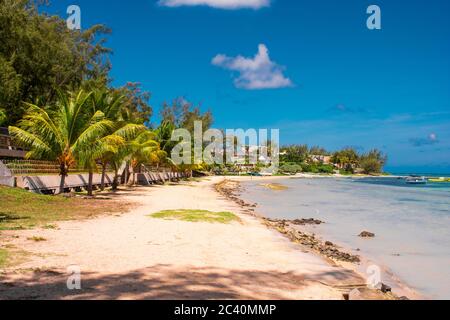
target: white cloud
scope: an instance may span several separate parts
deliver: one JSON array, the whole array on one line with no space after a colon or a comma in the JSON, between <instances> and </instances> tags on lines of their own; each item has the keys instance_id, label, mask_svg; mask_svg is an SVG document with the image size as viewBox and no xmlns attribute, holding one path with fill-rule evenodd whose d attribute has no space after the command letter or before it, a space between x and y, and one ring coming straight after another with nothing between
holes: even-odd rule
<instances>
[{"instance_id":1,"label":"white cloud","mask_svg":"<svg viewBox=\"0 0 450 320\"><path fill-rule=\"evenodd\" d=\"M190 6L209 6L214 8L225 9L230 9L228 10L247 8L255 9L259 9L263 7L268 7L270 4L270 0L160 0L159 3L160 5L169 7Z\"/></svg>"},{"instance_id":2,"label":"white cloud","mask_svg":"<svg viewBox=\"0 0 450 320\"><path fill-rule=\"evenodd\" d=\"M270 60L268 49L264 44L260 44L258 48L258 53L252 58L248 58L240 56L235 57L231 57L221 54L214 57L211 64L240 73L239 75L234 81L236 87L247 89L271 89L289 87L293 85L292 81L284 76L283 71L283 67Z\"/></svg>"}]
</instances>

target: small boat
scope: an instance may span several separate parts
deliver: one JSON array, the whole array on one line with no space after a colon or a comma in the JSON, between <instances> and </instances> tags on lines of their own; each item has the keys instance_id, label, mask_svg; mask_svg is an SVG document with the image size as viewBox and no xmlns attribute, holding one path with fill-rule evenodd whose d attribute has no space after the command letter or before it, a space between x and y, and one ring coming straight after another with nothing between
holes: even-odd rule
<instances>
[{"instance_id":1,"label":"small boat","mask_svg":"<svg viewBox=\"0 0 450 320\"><path fill-rule=\"evenodd\" d=\"M250 175L248 176L261 177L262 175L262 174L258 172L252 172L248 173Z\"/></svg>"},{"instance_id":2,"label":"small boat","mask_svg":"<svg viewBox=\"0 0 450 320\"><path fill-rule=\"evenodd\" d=\"M416 185L424 185L428 182L426 178L424 177L411 176L411 177L406 178L406 182L407 184Z\"/></svg>"}]
</instances>

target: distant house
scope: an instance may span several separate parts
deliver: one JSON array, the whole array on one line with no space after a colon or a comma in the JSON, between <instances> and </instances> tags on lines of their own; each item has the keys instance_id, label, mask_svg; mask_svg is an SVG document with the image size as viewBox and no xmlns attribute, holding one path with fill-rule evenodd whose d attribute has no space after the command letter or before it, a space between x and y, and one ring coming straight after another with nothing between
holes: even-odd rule
<instances>
[{"instance_id":1,"label":"distant house","mask_svg":"<svg viewBox=\"0 0 450 320\"><path fill-rule=\"evenodd\" d=\"M310 160L315 163L330 164L331 164L331 156L323 155L310 155Z\"/></svg>"},{"instance_id":2,"label":"distant house","mask_svg":"<svg viewBox=\"0 0 450 320\"><path fill-rule=\"evenodd\" d=\"M27 152L23 150L14 144L11 139L8 129L6 128L1 127L0 130L0 158L24 158Z\"/></svg>"},{"instance_id":3,"label":"distant house","mask_svg":"<svg viewBox=\"0 0 450 320\"><path fill-rule=\"evenodd\" d=\"M231 161L236 164L241 165L248 164L249 161L254 160L260 164L266 165L270 165L272 162L272 158L268 155L269 151L267 146L259 146L254 145L250 146L239 146L239 153L231 157ZM247 166L252 168L256 167L256 163L253 163ZM251 159L250 155L256 157L255 159Z\"/></svg>"}]
</instances>

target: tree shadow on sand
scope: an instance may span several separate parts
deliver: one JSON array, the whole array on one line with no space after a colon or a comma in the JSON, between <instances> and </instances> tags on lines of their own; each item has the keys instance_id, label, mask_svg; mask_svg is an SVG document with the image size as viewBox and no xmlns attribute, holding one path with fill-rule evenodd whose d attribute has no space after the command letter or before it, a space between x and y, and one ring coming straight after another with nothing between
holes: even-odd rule
<instances>
[{"instance_id":1,"label":"tree shadow on sand","mask_svg":"<svg viewBox=\"0 0 450 320\"><path fill-rule=\"evenodd\" d=\"M187 267L182 268L165 265L157 265L152 267L119 274L106 274L86 273L82 272L81 277L82 290L68 290L66 284L69 275L64 272L48 271L35 271L27 273L6 275L0 278L0 299L138 299L217 299L294 299L300 296L307 298L311 288L329 290L333 286L351 286L359 283L363 280L350 271L338 268L335 272L318 272L308 276L299 275L291 272L235 270L211 268Z\"/></svg>"}]
</instances>

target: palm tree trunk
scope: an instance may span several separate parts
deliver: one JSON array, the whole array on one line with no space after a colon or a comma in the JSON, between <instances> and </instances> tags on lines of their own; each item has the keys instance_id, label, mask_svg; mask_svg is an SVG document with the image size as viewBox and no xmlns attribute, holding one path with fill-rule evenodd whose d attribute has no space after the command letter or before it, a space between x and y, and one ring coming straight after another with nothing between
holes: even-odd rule
<instances>
[{"instance_id":1,"label":"palm tree trunk","mask_svg":"<svg viewBox=\"0 0 450 320\"><path fill-rule=\"evenodd\" d=\"M128 184L129 174L129 163L127 162L125 167L125 171L124 182L125 185Z\"/></svg>"},{"instance_id":2,"label":"palm tree trunk","mask_svg":"<svg viewBox=\"0 0 450 320\"><path fill-rule=\"evenodd\" d=\"M91 169L89 169L88 187L88 196L93 196L93 170Z\"/></svg>"},{"instance_id":3,"label":"palm tree trunk","mask_svg":"<svg viewBox=\"0 0 450 320\"><path fill-rule=\"evenodd\" d=\"M118 169L115 169L114 180L113 178L112 189L113 191L117 191L118 185Z\"/></svg>"},{"instance_id":4,"label":"palm tree trunk","mask_svg":"<svg viewBox=\"0 0 450 320\"><path fill-rule=\"evenodd\" d=\"M131 185L133 185L134 187L135 183L135 168L132 166L131 170L132 168L132 178Z\"/></svg>"},{"instance_id":5,"label":"palm tree trunk","mask_svg":"<svg viewBox=\"0 0 450 320\"><path fill-rule=\"evenodd\" d=\"M106 169L106 163L102 163L102 169L101 184L101 188L100 186L101 191L104 191L105 187L105 183Z\"/></svg>"},{"instance_id":6,"label":"palm tree trunk","mask_svg":"<svg viewBox=\"0 0 450 320\"><path fill-rule=\"evenodd\" d=\"M67 174L67 172L65 164L61 163L60 166L60 177L61 175L59 190L57 194L63 194L65 190L65 181Z\"/></svg>"},{"instance_id":7,"label":"palm tree trunk","mask_svg":"<svg viewBox=\"0 0 450 320\"><path fill-rule=\"evenodd\" d=\"M63 194L65 190L65 181L66 175L67 174L63 173L62 172L61 177L60 183L59 190L58 194Z\"/></svg>"}]
</instances>

